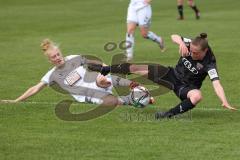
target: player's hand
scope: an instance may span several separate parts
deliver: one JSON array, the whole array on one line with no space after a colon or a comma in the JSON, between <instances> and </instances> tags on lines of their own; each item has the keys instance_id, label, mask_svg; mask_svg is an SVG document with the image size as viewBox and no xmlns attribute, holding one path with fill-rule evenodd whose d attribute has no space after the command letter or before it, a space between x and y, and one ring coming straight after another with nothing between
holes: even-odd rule
<instances>
[{"instance_id":1,"label":"player's hand","mask_svg":"<svg viewBox=\"0 0 240 160\"><path fill-rule=\"evenodd\" d=\"M185 43L181 43L179 46L179 52L182 57L185 57L189 55L189 52L187 46L186 47Z\"/></svg>"},{"instance_id":2,"label":"player's hand","mask_svg":"<svg viewBox=\"0 0 240 160\"><path fill-rule=\"evenodd\" d=\"M139 83L132 81L129 86L131 90L132 89L136 87L139 86Z\"/></svg>"},{"instance_id":3,"label":"player's hand","mask_svg":"<svg viewBox=\"0 0 240 160\"><path fill-rule=\"evenodd\" d=\"M96 78L96 83L98 87L105 88L106 88L110 87L112 83L109 81L108 81L106 77L102 75L98 75L97 80Z\"/></svg>"},{"instance_id":4,"label":"player's hand","mask_svg":"<svg viewBox=\"0 0 240 160\"><path fill-rule=\"evenodd\" d=\"M1 100L2 103L17 103L17 101L15 100Z\"/></svg>"},{"instance_id":5,"label":"player's hand","mask_svg":"<svg viewBox=\"0 0 240 160\"><path fill-rule=\"evenodd\" d=\"M229 104L225 103L227 104L223 103L222 106L227 109L229 109L233 111L236 111L237 109L233 107L232 108Z\"/></svg>"}]
</instances>

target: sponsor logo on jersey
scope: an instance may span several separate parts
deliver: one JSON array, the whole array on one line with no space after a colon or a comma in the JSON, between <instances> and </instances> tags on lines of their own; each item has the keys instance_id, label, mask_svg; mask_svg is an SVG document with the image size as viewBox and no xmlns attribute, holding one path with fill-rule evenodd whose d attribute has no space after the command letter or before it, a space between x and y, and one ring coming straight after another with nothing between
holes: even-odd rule
<instances>
[{"instance_id":1,"label":"sponsor logo on jersey","mask_svg":"<svg viewBox=\"0 0 240 160\"><path fill-rule=\"evenodd\" d=\"M74 84L81 79L81 77L77 71L76 70L68 74L66 78L65 79L67 83L71 86L73 86L73 84Z\"/></svg>"},{"instance_id":2,"label":"sponsor logo on jersey","mask_svg":"<svg viewBox=\"0 0 240 160\"><path fill-rule=\"evenodd\" d=\"M197 63L196 66L198 70L200 70L204 67L201 63Z\"/></svg>"},{"instance_id":3,"label":"sponsor logo on jersey","mask_svg":"<svg viewBox=\"0 0 240 160\"><path fill-rule=\"evenodd\" d=\"M185 58L182 58L182 62L185 67L191 72L194 74L198 74L198 70L192 65L190 61Z\"/></svg>"}]
</instances>

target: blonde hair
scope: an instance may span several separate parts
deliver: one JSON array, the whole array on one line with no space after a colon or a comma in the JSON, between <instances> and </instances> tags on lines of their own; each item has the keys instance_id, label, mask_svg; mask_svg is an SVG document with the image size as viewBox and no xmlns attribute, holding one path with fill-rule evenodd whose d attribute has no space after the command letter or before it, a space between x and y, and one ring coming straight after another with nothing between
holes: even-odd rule
<instances>
[{"instance_id":1,"label":"blonde hair","mask_svg":"<svg viewBox=\"0 0 240 160\"><path fill-rule=\"evenodd\" d=\"M40 46L45 55L48 55L50 53L48 51L55 48L59 48L58 47L54 42L49 39L44 39L41 44Z\"/></svg>"}]
</instances>

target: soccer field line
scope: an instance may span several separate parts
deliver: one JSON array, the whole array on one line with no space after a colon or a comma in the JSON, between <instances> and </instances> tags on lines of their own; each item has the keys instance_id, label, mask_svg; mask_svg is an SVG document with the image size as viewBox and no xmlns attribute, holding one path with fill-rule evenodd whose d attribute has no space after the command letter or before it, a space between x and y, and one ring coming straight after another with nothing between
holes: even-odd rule
<instances>
[{"instance_id":1,"label":"soccer field line","mask_svg":"<svg viewBox=\"0 0 240 160\"><path fill-rule=\"evenodd\" d=\"M26 102L19 102L14 104L27 104L40 105L56 105L59 103L53 102L48 102L34 101L30 101ZM200 108L196 107L196 108L193 109L195 110L199 110L214 111L224 111L227 109L221 108ZM78 105L82 103L75 102L71 105ZM3 104L12 104L14 103L0 103Z\"/></svg>"},{"instance_id":2,"label":"soccer field line","mask_svg":"<svg viewBox=\"0 0 240 160\"><path fill-rule=\"evenodd\" d=\"M34 104L39 105L37 104L44 105L56 105L60 102L56 103L58 102L48 102L34 101L26 101L28 102L24 102L10 103L0 103L3 104ZM75 102L75 104L74 103L71 105L76 105L79 104Z\"/></svg>"}]
</instances>

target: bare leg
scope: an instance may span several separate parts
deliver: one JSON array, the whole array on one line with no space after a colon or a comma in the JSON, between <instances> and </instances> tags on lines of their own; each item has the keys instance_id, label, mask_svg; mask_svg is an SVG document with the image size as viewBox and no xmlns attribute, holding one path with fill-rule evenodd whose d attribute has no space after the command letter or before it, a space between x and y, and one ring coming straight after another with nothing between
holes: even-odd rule
<instances>
[{"instance_id":1,"label":"bare leg","mask_svg":"<svg viewBox=\"0 0 240 160\"><path fill-rule=\"evenodd\" d=\"M149 39L158 44L162 52L164 51L164 43L162 37L159 36L154 33L155 32L149 31L149 28L144 26L140 26L140 28L141 34L143 38Z\"/></svg>"},{"instance_id":2,"label":"bare leg","mask_svg":"<svg viewBox=\"0 0 240 160\"><path fill-rule=\"evenodd\" d=\"M112 107L116 107L118 104L118 98L114 97L116 96L110 95L108 95L102 98L103 102L101 105L102 106Z\"/></svg>"},{"instance_id":3,"label":"bare leg","mask_svg":"<svg viewBox=\"0 0 240 160\"><path fill-rule=\"evenodd\" d=\"M188 5L194 10L196 17L196 19L200 19L200 14L199 10L195 4L193 0L188 0Z\"/></svg>"},{"instance_id":4,"label":"bare leg","mask_svg":"<svg viewBox=\"0 0 240 160\"><path fill-rule=\"evenodd\" d=\"M177 4L179 5L183 5L184 1L185 0L177 0Z\"/></svg>"},{"instance_id":5,"label":"bare leg","mask_svg":"<svg viewBox=\"0 0 240 160\"><path fill-rule=\"evenodd\" d=\"M178 20L183 20L184 18L183 10L183 6L184 0L177 0L177 7L179 15Z\"/></svg>"},{"instance_id":6,"label":"bare leg","mask_svg":"<svg viewBox=\"0 0 240 160\"><path fill-rule=\"evenodd\" d=\"M147 76L148 74L148 65L138 65L132 64L131 66L130 64L129 70L130 68L130 73L132 73Z\"/></svg>"},{"instance_id":7,"label":"bare leg","mask_svg":"<svg viewBox=\"0 0 240 160\"><path fill-rule=\"evenodd\" d=\"M193 105L197 105L202 99L202 95L200 90L196 89L192 89L194 90L190 90L187 95L187 99L188 97L191 101Z\"/></svg>"},{"instance_id":8,"label":"bare leg","mask_svg":"<svg viewBox=\"0 0 240 160\"><path fill-rule=\"evenodd\" d=\"M137 26L136 23L135 23L131 22L133 23L128 23L127 26L126 42L126 49L127 47L126 52L127 60L131 60L133 57L133 51L135 42L134 39L134 33L136 29Z\"/></svg>"}]
</instances>

